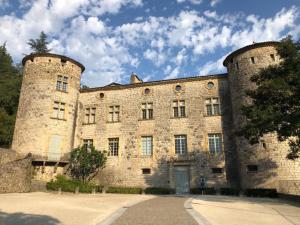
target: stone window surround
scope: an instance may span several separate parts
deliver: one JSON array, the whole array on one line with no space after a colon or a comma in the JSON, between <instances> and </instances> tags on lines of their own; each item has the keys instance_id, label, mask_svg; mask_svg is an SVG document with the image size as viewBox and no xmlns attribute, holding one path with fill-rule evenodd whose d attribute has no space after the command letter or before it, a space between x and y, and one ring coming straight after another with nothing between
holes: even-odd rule
<instances>
[{"instance_id":1,"label":"stone window surround","mask_svg":"<svg viewBox=\"0 0 300 225\"><path fill-rule=\"evenodd\" d=\"M142 105L142 111L141 120L153 120L153 102L144 102L140 105Z\"/></svg>"},{"instance_id":2,"label":"stone window surround","mask_svg":"<svg viewBox=\"0 0 300 225\"><path fill-rule=\"evenodd\" d=\"M120 105L114 104L115 105L110 105L108 108L108 118L107 123L117 123L121 122L120 117L121 112L120 114L121 109Z\"/></svg>"},{"instance_id":3,"label":"stone window surround","mask_svg":"<svg viewBox=\"0 0 300 225\"><path fill-rule=\"evenodd\" d=\"M52 119L62 120L66 121L65 114L66 116L66 105L68 105L64 102L59 101L61 100L54 100L52 103L52 115L49 117ZM60 114L61 113L63 114Z\"/></svg>"},{"instance_id":4,"label":"stone window surround","mask_svg":"<svg viewBox=\"0 0 300 225\"><path fill-rule=\"evenodd\" d=\"M87 106L84 108L84 112L83 125L88 125L97 123L96 122L96 115L97 107L95 106Z\"/></svg>"},{"instance_id":5,"label":"stone window surround","mask_svg":"<svg viewBox=\"0 0 300 225\"><path fill-rule=\"evenodd\" d=\"M206 98L205 96L204 103L204 108L205 106L204 111L205 112L204 115L205 117L218 116L222 115L221 109L221 105L220 98L219 96L207 96ZM208 109L207 109L208 107L206 106L210 105L211 107L212 113L210 116L208 113ZM218 113L215 114L214 105L219 105L217 106L218 108ZM217 99L217 104L215 104L213 103L213 99ZM208 105L207 100L210 100L211 101Z\"/></svg>"},{"instance_id":6,"label":"stone window surround","mask_svg":"<svg viewBox=\"0 0 300 225\"><path fill-rule=\"evenodd\" d=\"M143 157L152 157L153 155L153 146L154 148L153 141L153 136L151 135L145 135L141 136L141 147L140 156ZM150 139L151 141L151 154L148 154L148 146L146 142L147 147L146 145L146 150L147 154L143 154L145 153L144 150L143 146L145 138L147 142L147 139Z\"/></svg>"},{"instance_id":7,"label":"stone window surround","mask_svg":"<svg viewBox=\"0 0 300 225\"><path fill-rule=\"evenodd\" d=\"M171 109L172 107L172 116L171 118L179 119L180 118L187 118L186 101L183 99L176 99L171 102L172 105Z\"/></svg>"},{"instance_id":8,"label":"stone window surround","mask_svg":"<svg viewBox=\"0 0 300 225\"><path fill-rule=\"evenodd\" d=\"M209 132L211 133L207 133L207 141L208 151L210 155L219 155L223 154L223 148L224 150L223 141L223 136L221 132ZM215 148L216 147L216 143L215 141L217 136L219 136L219 149L217 152ZM211 148L210 150L210 139L213 139L214 145L214 151L213 153ZM212 138L209 137L211 136Z\"/></svg>"},{"instance_id":9,"label":"stone window surround","mask_svg":"<svg viewBox=\"0 0 300 225\"><path fill-rule=\"evenodd\" d=\"M175 143L174 146L175 152L174 150L175 154L176 155L186 155L188 154L187 145L188 147L187 142L187 135L185 134L177 134L179 135L174 135L174 139ZM178 145L179 143L179 147Z\"/></svg>"},{"instance_id":10,"label":"stone window surround","mask_svg":"<svg viewBox=\"0 0 300 225\"><path fill-rule=\"evenodd\" d=\"M108 156L111 157L118 157L119 155L119 146L120 146L119 142L119 138L117 137L113 137L115 138L108 138Z\"/></svg>"},{"instance_id":11,"label":"stone window surround","mask_svg":"<svg viewBox=\"0 0 300 225\"><path fill-rule=\"evenodd\" d=\"M57 75L56 87L56 91L58 91L68 93L68 91L69 77L66 75L59 75L61 74Z\"/></svg>"}]
</instances>

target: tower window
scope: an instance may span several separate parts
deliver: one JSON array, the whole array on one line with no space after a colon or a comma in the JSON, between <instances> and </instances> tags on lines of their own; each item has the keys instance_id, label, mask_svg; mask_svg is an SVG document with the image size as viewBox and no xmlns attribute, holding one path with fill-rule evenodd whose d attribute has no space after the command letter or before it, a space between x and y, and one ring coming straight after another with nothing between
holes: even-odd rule
<instances>
[{"instance_id":1,"label":"tower window","mask_svg":"<svg viewBox=\"0 0 300 225\"><path fill-rule=\"evenodd\" d=\"M57 77L56 90L60 91L67 92L68 84L68 77L66 76L58 75Z\"/></svg>"},{"instance_id":2,"label":"tower window","mask_svg":"<svg viewBox=\"0 0 300 225\"><path fill-rule=\"evenodd\" d=\"M114 105L116 106L110 106L109 109L109 122L119 122L120 120L120 106L118 105Z\"/></svg>"},{"instance_id":3,"label":"tower window","mask_svg":"<svg viewBox=\"0 0 300 225\"><path fill-rule=\"evenodd\" d=\"M253 57L251 57L251 60L252 64L255 64L255 58Z\"/></svg>"},{"instance_id":4,"label":"tower window","mask_svg":"<svg viewBox=\"0 0 300 225\"><path fill-rule=\"evenodd\" d=\"M185 101L183 100L176 100L174 101L173 102L173 113L175 118L184 117L186 117L185 106Z\"/></svg>"},{"instance_id":5,"label":"tower window","mask_svg":"<svg viewBox=\"0 0 300 225\"><path fill-rule=\"evenodd\" d=\"M179 85L176 85L175 90L177 91L181 91L182 89L183 88Z\"/></svg>"},{"instance_id":6,"label":"tower window","mask_svg":"<svg viewBox=\"0 0 300 225\"><path fill-rule=\"evenodd\" d=\"M91 124L95 123L95 120L96 108L87 108L86 107L85 112L84 124Z\"/></svg>"},{"instance_id":7,"label":"tower window","mask_svg":"<svg viewBox=\"0 0 300 225\"><path fill-rule=\"evenodd\" d=\"M88 149L89 148L92 146L93 146L93 139L85 139L84 138L83 143L84 148Z\"/></svg>"},{"instance_id":8,"label":"tower window","mask_svg":"<svg viewBox=\"0 0 300 225\"><path fill-rule=\"evenodd\" d=\"M220 109L219 98L207 98L205 102L206 106L206 111L208 116L216 115L220 115Z\"/></svg>"},{"instance_id":9,"label":"tower window","mask_svg":"<svg viewBox=\"0 0 300 225\"><path fill-rule=\"evenodd\" d=\"M221 145L221 134L208 134L209 150L211 154L217 154L221 153L222 150Z\"/></svg>"},{"instance_id":10,"label":"tower window","mask_svg":"<svg viewBox=\"0 0 300 225\"><path fill-rule=\"evenodd\" d=\"M148 120L153 118L153 103L142 103L142 119L144 120Z\"/></svg>"},{"instance_id":11,"label":"tower window","mask_svg":"<svg viewBox=\"0 0 300 225\"><path fill-rule=\"evenodd\" d=\"M247 171L250 172L257 172L258 170L258 166L256 165L247 165Z\"/></svg>"},{"instance_id":12,"label":"tower window","mask_svg":"<svg viewBox=\"0 0 300 225\"><path fill-rule=\"evenodd\" d=\"M59 119L64 119L65 109L65 103L59 102L58 101L54 101L53 109L52 118Z\"/></svg>"},{"instance_id":13,"label":"tower window","mask_svg":"<svg viewBox=\"0 0 300 225\"><path fill-rule=\"evenodd\" d=\"M66 65L67 61L68 60L62 59L61 60L61 65L64 66Z\"/></svg>"},{"instance_id":14,"label":"tower window","mask_svg":"<svg viewBox=\"0 0 300 225\"><path fill-rule=\"evenodd\" d=\"M110 138L108 139L109 143L109 156L118 156L119 144L119 138Z\"/></svg>"},{"instance_id":15,"label":"tower window","mask_svg":"<svg viewBox=\"0 0 300 225\"><path fill-rule=\"evenodd\" d=\"M148 88L147 87L144 91L145 94L149 94L150 93L150 89Z\"/></svg>"},{"instance_id":16,"label":"tower window","mask_svg":"<svg viewBox=\"0 0 300 225\"><path fill-rule=\"evenodd\" d=\"M235 65L237 71L238 69L239 71L239 65L237 61Z\"/></svg>"}]
</instances>

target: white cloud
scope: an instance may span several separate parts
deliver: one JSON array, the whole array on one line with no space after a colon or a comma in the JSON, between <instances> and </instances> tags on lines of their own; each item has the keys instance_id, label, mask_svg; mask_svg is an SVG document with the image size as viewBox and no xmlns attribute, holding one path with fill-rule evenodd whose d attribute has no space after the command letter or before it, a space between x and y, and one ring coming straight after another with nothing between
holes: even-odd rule
<instances>
[{"instance_id":1,"label":"white cloud","mask_svg":"<svg viewBox=\"0 0 300 225\"><path fill-rule=\"evenodd\" d=\"M202 0L177 0L177 4L178 3L188 2L192 4L196 4L197 5L202 3Z\"/></svg>"},{"instance_id":2,"label":"white cloud","mask_svg":"<svg viewBox=\"0 0 300 225\"><path fill-rule=\"evenodd\" d=\"M210 2L211 7L215 7L217 4L221 2L221 0L211 0L211 4Z\"/></svg>"},{"instance_id":3,"label":"white cloud","mask_svg":"<svg viewBox=\"0 0 300 225\"><path fill-rule=\"evenodd\" d=\"M181 68L178 67L174 68L170 74L163 78L166 79L174 79L178 77L180 70L180 69Z\"/></svg>"},{"instance_id":4,"label":"white cloud","mask_svg":"<svg viewBox=\"0 0 300 225\"><path fill-rule=\"evenodd\" d=\"M225 58L225 56L222 57L216 61L211 61L207 62L204 66L200 67L199 71L199 75L205 75L215 73L222 72L220 71L225 72L225 69L223 65L223 62Z\"/></svg>"}]
</instances>

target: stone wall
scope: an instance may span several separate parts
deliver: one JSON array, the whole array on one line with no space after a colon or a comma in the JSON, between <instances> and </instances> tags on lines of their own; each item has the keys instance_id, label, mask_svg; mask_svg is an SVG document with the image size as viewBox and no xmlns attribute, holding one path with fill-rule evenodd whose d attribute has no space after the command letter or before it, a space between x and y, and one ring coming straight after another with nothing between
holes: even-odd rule
<instances>
[{"instance_id":1,"label":"stone wall","mask_svg":"<svg viewBox=\"0 0 300 225\"><path fill-rule=\"evenodd\" d=\"M0 148L0 193L21 192L29 192L31 189L31 156L29 155L24 158L19 156L17 153L11 150L3 149Z\"/></svg>"}]
</instances>

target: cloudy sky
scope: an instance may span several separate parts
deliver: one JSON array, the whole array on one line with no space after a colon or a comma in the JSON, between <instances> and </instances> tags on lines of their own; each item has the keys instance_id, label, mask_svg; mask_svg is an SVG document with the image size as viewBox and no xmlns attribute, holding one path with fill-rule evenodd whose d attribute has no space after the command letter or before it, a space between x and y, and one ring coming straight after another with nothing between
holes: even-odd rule
<instances>
[{"instance_id":1,"label":"cloudy sky","mask_svg":"<svg viewBox=\"0 0 300 225\"><path fill-rule=\"evenodd\" d=\"M300 38L300 0L0 0L0 44L6 42L8 50L13 57L15 63L19 63L23 56L31 52L26 42L31 38L37 38L42 30L49 35L50 47L53 53L66 55L75 59L85 65L86 69L83 75L82 82L91 87L105 85L112 82L127 83L132 72L137 73L144 81L220 73L225 72L222 62L226 55L235 49L254 42L273 40L278 40L290 34L296 39Z\"/></svg>"}]
</instances>

